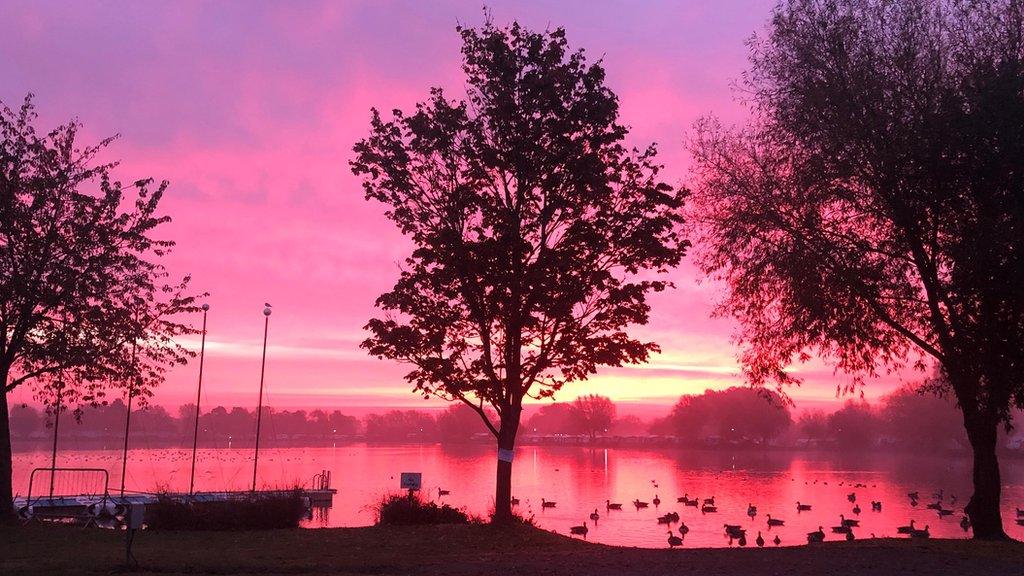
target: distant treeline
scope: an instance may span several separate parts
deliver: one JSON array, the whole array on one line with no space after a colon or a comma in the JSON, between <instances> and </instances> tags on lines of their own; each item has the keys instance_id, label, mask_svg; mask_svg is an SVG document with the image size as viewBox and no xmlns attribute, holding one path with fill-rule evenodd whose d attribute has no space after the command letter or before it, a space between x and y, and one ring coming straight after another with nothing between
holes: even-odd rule
<instances>
[{"instance_id":1,"label":"distant treeline","mask_svg":"<svg viewBox=\"0 0 1024 576\"><path fill-rule=\"evenodd\" d=\"M569 436L587 442L618 438L657 438L690 446L751 445L808 448L872 449L882 447L967 449L967 440L956 405L950 400L904 388L886 396L874 405L861 401L849 401L834 412L806 411L795 420L788 405L777 393L736 387L719 391L709 390L699 395L682 395L668 416L647 422L633 415L619 417L614 402L604 396L584 396L573 402L551 403L535 409L522 428L523 439ZM474 409L459 403L435 415L422 410L395 410L370 414L361 419L333 410L293 411L264 408L263 437L294 441L311 441L346 438L378 442L463 442L490 439L487 429ZM173 415L160 405L132 412L132 436L161 439L169 443L191 440L196 406L188 403ZM61 427L61 436L85 439L122 438L126 412L124 402L117 400L107 405L86 409ZM240 407L216 407L200 416L200 437L205 440L245 442L254 438L256 412ZM20 405L11 408L11 428L15 439L41 439L53 434L48 415L30 406Z\"/></svg>"}]
</instances>

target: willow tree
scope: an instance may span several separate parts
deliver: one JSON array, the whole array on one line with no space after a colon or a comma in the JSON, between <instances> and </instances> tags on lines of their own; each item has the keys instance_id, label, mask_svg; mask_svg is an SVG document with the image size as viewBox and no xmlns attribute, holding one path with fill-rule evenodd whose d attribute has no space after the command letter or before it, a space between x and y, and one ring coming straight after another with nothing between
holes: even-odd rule
<instances>
[{"instance_id":1,"label":"willow tree","mask_svg":"<svg viewBox=\"0 0 1024 576\"><path fill-rule=\"evenodd\" d=\"M461 28L465 100L450 100L438 87L408 115L396 109L387 121L374 109L370 135L356 144L352 171L362 177L366 197L388 205L386 214L415 245L393 289L376 300L384 315L368 322L369 337L363 344L370 354L412 364L406 378L420 394L465 403L475 409L497 441L496 522L511 519L511 465L524 397L549 398L569 382L584 380L601 366L643 362L658 347L628 335L628 326L648 321L647 295L669 285L658 275L679 262L687 245L678 232L683 193L660 181L654 146L639 151L623 144L628 130L618 122L618 99L606 86L601 62L587 63L583 52L569 50L563 29L535 33L516 24L500 29L489 21L479 29ZM488 406L497 416L487 418Z\"/></svg>"},{"instance_id":2,"label":"willow tree","mask_svg":"<svg viewBox=\"0 0 1024 576\"><path fill-rule=\"evenodd\" d=\"M720 311L740 319L745 372L753 384L797 382L785 367L814 355L832 359L857 387L865 377L907 367L939 366L947 392L956 397L973 451L973 495L966 508L977 538L1005 538L1000 512L1000 475L996 452L998 426L1010 424L1010 408L1024 406L1024 11L1020 0L958 1L892 0L789 0L778 5L766 34L752 41L751 66L743 87L753 107L749 126L727 130L708 120L700 125L693 143L696 181L694 214L699 215L700 264L707 273L723 280L729 289Z\"/></svg>"},{"instance_id":3,"label":"willow tree","mask_svg":"<svg viewBox=\"0 0 1024 576\"><path fill-rule=\"evenodd\" d=\"M71 122L39 135L34 126L36 117L30 96L17 111L0 103L0 517L12 511L12 464L8 396L14 389L27 385L52 413L68 407L99 404L116 393L143 404L170 364L184 363L191 353L173 339L194 330L175 320L179 314L196 311L195 297L188 294L188 278L171 283L159 260L174 244L154 234L168 218L157 213L166 182L155 187L146 179L125 187L109 178L115 164L97 162L96 157L112 140L86 146L78 141L79 124Z\"/></svg>"}]
</instances>

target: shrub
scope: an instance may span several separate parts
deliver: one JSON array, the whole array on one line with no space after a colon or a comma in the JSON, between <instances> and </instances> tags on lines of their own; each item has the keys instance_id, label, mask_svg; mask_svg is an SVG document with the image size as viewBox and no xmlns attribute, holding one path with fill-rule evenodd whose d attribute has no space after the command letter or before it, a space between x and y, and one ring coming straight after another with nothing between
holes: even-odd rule
<instances>
[{"instance_id":1,"label":"shrub","mask_svg":"<svg viewBox=\"0 0 1024 576\"><path fill-rule=\"evenodd\" d=\"M237 498L220 501L180 501L164 495L158 496L158 503L146 507L146 524L150 529L167 530L255 530L295 528L306 514L306 507L303 495L299 490L286 492L242 495Z\"/></svg>"},{"instance_id":2,"label":"shrub","mask_svg":"<svg viewBox=\"0 0 1024 576\"><path fill-rule=\"evenodd\" d=\"M425 502L416 492L408 495L390 494L382 496L380 500L374 507L377 525L412 525L435 524L467 524L471 522L471 518L461 509L452 507L447 504L439 505L434 502Z\"/></svg>"}]
</instances>

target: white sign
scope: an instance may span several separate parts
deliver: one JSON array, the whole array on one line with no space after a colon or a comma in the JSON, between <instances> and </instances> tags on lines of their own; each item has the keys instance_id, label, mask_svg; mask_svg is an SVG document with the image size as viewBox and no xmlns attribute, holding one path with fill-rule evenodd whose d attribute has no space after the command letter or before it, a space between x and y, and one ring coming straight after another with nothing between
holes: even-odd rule
<instances>
[{"instance_id":1,"label":"white sign","mask_svg":"<svg viewBox=\"0 0 1024 576\"><path fill-rule=\"evenodd\" d=\"M422 482L422 473L416 472L402 472L400 483L402 489L407 490L420 490Z\"/></svg>"}]
</instances>

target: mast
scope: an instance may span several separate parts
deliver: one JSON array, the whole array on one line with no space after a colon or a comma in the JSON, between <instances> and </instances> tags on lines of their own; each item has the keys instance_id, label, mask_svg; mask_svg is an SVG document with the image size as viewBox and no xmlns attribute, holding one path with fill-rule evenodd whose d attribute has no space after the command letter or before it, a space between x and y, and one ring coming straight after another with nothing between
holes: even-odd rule
<instances>
[{"instance_id":1,"label":"mast","mask_svg":"<svg viewBox=\"0 0 1024 576\"><path fill-rule=\"evenodd\" d=\"M199 370L199 376L197 394L197 398L195 406L195 417L192 456L189 491L190 497L194 492L194 480L196 460L198 431L200 414L200 407L203 373L205 345L205 341L207 321L207 313L209 309L209 304L202 304L203 316Z\"/></svg>"}]
</instances>

